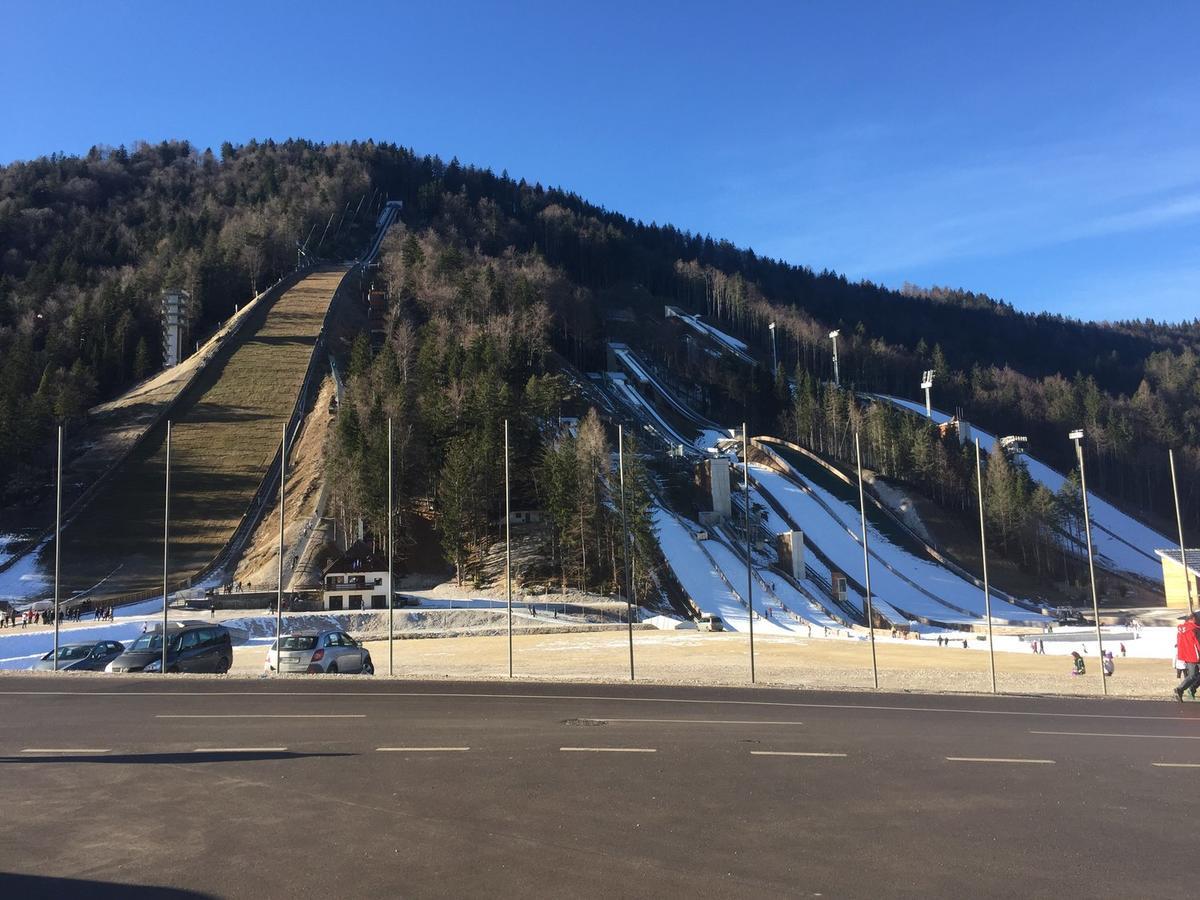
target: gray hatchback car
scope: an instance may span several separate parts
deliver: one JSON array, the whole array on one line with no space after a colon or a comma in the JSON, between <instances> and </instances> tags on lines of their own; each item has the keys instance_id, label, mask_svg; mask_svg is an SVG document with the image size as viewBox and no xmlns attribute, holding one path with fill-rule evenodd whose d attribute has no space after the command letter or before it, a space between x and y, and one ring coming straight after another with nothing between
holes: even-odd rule
<instances>
[{"instance_id":1,"label":"gray hatchback car","mask_svg":"<svg viewBox=\"0 0 1200 900\"><path fill-rule=\"evenodd\" d=\"M369 652L345 632L333 630L292 633L283 636L281 648L278 641L272 643L267 655L265 670L285 673L374 674L374 667Z\"/></svg>"}]
</instances>

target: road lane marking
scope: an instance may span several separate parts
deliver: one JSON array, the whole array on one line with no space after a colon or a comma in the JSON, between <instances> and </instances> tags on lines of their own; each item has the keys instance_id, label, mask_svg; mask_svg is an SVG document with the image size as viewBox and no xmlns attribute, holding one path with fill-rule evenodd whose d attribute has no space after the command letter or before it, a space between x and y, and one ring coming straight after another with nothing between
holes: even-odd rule
<instances>
[{"instance_id":1,"label":"road lane marking","mask_svg":"<svg viewBox=\"0 0 1200 900\"><path fill-rule=\"evenodd\" d=\"M981 715L988 716L1028 716L1032 717L1167 721L1200 724L1200 719L1182 719L1178 716L1158 716L1057 712L1029 710L992 710L945 707L896 706L726 699L604 696L595 695L487 693L467 692L341 691L86 691L45 690L41 691L0 691L0 696L138 697L145 696L168 697L287 697L326 699L354 697L371 698L420 698L552 700L730 705L795 709L820 709L909 713L916 712Z\"/></svg>"},{"instance_id":2,"label":"road lane marking","mask_svg":"<svg viewBox=\"0 0 1200 900\"><path fill-rule=\"evenodd\" d=\"M191 752L198 753L248 753L287 752L287 747L245 747L243 748L196 748Z\"/></svg>"},{"instance_id":3,"label":"road lane marking","mask_svg":"<svg viewBox=\"0 0 1200 900\"><path fill-rule=\"evenodd\" d=\"M985 763L1022 764L1056 764L1054 760L1042 759L1020 758L988 758L966 757L946 757L946 761Z\"/></svg>"},{"instance_id":4,"label":"road lane marking","mask_svg":"<svg viewBox=\"0 0 1200 900\"><path fill-rule=\"evenodd\" d=\"M1104 737L1127 738L1168 739L1181 739L1200 740L1200 735L1193 736L1189 735L1134 734L1124 733L1097 733L1054 731L1032 731L1028 733L1043 735Z\"/></svg>"},{"instance_id":5,"label":"road lane marking","mask_svg":"<svg viewBox=\"0 0 1200 900\"><path fill-rule=\"evenodd\" d=\"M610 747L560 747L560 752L602 752L625 753L655 753L658 751L654 748L632 748Z\"/></svg>"},{"instance_id":6,"label":"road lane marking","mask_svg":"<svg viewBox=\"0 0 1200 900\"><path fill-rule=\"evenodd\" d=\"M832 758L843 758L847 756L847 753L829 752L780 751L754 750L750 750L751 755L762 756L780 756L803 757Z\"/></svg>"},{"instance_id":7,"label":"road lane marking","mask_svg":"<svg viewBox=\"0 0 1200 900\"><path fill-rule=\"evenodd\" d=\"M1171 768L1200 768L1200 763L1152 763L1152 766L1156 767Z\"/></svg>"},{"instance_id":8,"label":"road lane marking","mask_svg":"<svg viewBox=\"0 0 1200 900\"><path fill-rule=\"evenodd\" d=\"M382 747L376 748L376 752L465 752L470 750L470 747Z\"/></svg>"},{"instance_id":9,"label":"road lane marking","mask_svg":"<svg viewBox=\"0 0 1200 900\"><path fill-rule=\"evenodd\" d=\"M34 754L103 754L111 752L111 749L84 748L27 748L19 751L23 753Z\"/></svg>"},{"instance_id":10,"label":"road lane marking","mask_svg":"<svg viewBox=\"0 0 1200 900\"><path fill-rule=\"evenodd\" d=\"M587 717L580 720L586 722L635 723L699 724L726 725L758 725L781 726L799 726L805 723L794 721L735 720L688 719L668 718L624 718L602 717Z\"/></svg>"},{"instance_id":11,"label":"road lane marking","mask_svg":"<svg viewBox=\"0 0 1200 900\"><path fill-rule=\"evenodd\" d=\"M339 719L366 718L366 714L197 714L193 715L185 714L158 714L154 718L165 719L304 719Z\"/></svg>"}]
</instances>

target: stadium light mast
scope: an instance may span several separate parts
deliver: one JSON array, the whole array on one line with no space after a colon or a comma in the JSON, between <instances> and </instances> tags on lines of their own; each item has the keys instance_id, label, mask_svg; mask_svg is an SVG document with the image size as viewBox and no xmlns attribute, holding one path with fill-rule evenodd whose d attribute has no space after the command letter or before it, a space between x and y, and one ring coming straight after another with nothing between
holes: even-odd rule
<instances>
[{"instance_id":1,"label":"stadium light mast","mask_svg":"<svg viewBox=\"0 0 1200 900\"><path fill-rule=\"evenodd\" d=\"M284 563L285 541L284 535L286 492L287 462L287 422L282 425L281 437L279 501L280 505L279 526L279 543L276 621L277 674L281 671L282 647L282 610L284 591Z\"/></svg>"},{"instance_id":2,"label":"stadium light mast","mask_svg":"<svg viewBox=\"0 0 1200 900\"><path fill-rule=\"evenodd\" d=\"M992 693L997 693L997 688L994 647L993 625L991 607L989 577L988 578L984 498L982 479L981 451L979 438L977 436L974 441L975 446L977 485L979 504L981 549L983 585L987 623L990 677Z\"/></svg>"},{"instance_id":3,"label":"stadium light mast","mask_svg":"<svg viewBox=\"0 0 1200 900\"><path fill-rule=\"evenodd\" d=\"M748 610L750 662L750 675L752 684L756 682L754 639L753 585L750 504L750 482L748 444L748 424L744 421L743 426L744 497L745 509L747 576L747 593L746 598Z\"/></svg>"},{"instance_id":4,"label":"stadium light mast","mask_svg":"<svg viewBox=\"0 0 1200 900\"><path fill-rule=\"evenodd\" d=\"M834 330L829 333L829 337L832 341L833 353L833 365L835 385L840 386L839 364L838 360L837 339L841 330Z\"/></svg>"},{"instance_id":5,"label":"stadium light mast","mask_svg":"<svg viewBox=\"0 0 1200 900\"><path fill-rule=\"evenodd\" d=\"M388 423L388 497L387 501L388 533L387 561L388 571L387 575L388 589L388 618L389 630L388 641L389 663L389 676L394 676L394 609L395 603L393 555L394 551L393 520L393 420L389 416Z\"/></svg>"},{"instance_id":6,"label":"stadium light mast","mask_svg":"<svg viewBox=\"0 0 1200 900\"><path fill-rule=\"evenodd\" d=\"M63 446L63 427L59 424L57 436L57 450L56 503L55 538L54 581L54 643L53 668L56 672L59 666L60 576L61 524L62 494Z\"/></svg>"},{"instance_id":7,"label":"stadium light mast","mask_svg":"<svg viewBox=\"0 0 1200 900\"><path fill-rule=\"evenodd\" d=\"M934 370L930 369L923 372L921 387L924 391L927 418L932 419L931 394L931 390L934 378Z\"/></svg>"},{"instance_id":8,"label":"stadium light mast","mask_svg":"<svg viewBox=\"0 0 1200 900\"><path fill-rule=\"evenodd\" d=\"M622 557L623 577L627 606L628 639L629 651L630 681L635 680L633 632L633 604L632 581L630 567L630 545L626 511L625 486L623 425L618 424L618 451L621 523L622 529Z\"/></svg>"},{"instance_id":9,"label":"stadium light mast","mask_svg":"<svg viewBox=\"0 0 1200 900\"><path fill-rule=\"evenodd\" d=\"M1169 458L1175 506L1182 566L1184 571L1184 579L1189 609L1193 613L1194 609L1191 587L1191 581L1187 564L1186 550L1182 525L1181 510L1179 498L1173 449L1169 447Z\"/></svg>"},{"instance_id":10,"label":"stadium light mast","mask_svg":"<svg viewBox=\"0 0 1200 900\"><path fill-rule=\"evenodd\" d=\"M874 632L875 628L872 599L870 572L867 524L865 513L865 497L859 433L855 431L855 445L862 532L862 541L864 557L865 605L866 622L870 638L872 661L873 684L875 689L879 688L878 670Z\"/></svg>"},{"instance_id":11,"label":"stadium light mast","mask_svg":"<svg viewBox=\"0 0 1200 900\"><path fill-rule=\"evenodd\" d=\"M513 678L513 626L512 593L511 538L511 511L509 445L509 421L505 418L504 425L504 464L505 486L505 566L508 652L508 678Z\"/></svg>"},{"instance_id":12,"label":"stadium light mast","mask_svg":"<svg viewBox=\"0 0 1200 900\"><path fill-rule=\"evenodd\" d=\"M168 608L169 534L170 514L170 478L171 440L172 422L168 419L166 426L165 466L164 509L163 580L163 616L161 650L161 674L167 674Z\"/></svg>"},{"instance_id":13,"label":"stadium light mast","mask_svg":"<svg viewBox=\"0 0 1200 900\"><path fill-rule=\"evenodd\" d=\"M768 326L771 336L773 367L773 378L778 371L778 363L776 341L776 322L772 321Z\"/></svg>"},{"instance_id":14,"label":"stadium light mast","mask_svg":"<svg viewBox=\"0 0 1200 900\"><path fill-rule=\"evenodd\" d=\"M1107 696L1107 684L1104 673L1104 654L1098 607L1098 602L1094 566L1093 548L1090 524L1090 517L1082 443L1084 436L1084 429L1075 429L1068 434L1075 445L1080 475L1089 570L1090 583L1100 664L1100 674L1103 694Z\"/></svg>"}]
</instances>

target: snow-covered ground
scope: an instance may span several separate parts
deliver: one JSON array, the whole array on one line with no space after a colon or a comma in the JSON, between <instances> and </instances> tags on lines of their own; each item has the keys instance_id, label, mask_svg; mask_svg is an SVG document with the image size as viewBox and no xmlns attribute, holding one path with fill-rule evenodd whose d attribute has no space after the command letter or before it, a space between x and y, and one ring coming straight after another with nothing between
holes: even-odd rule
<instances>
[{"instance_id":1,"label":"snow-covered ground","mask_svg":"<svg viewBox=\"0 0 1200 900\"><path fill-rule=\"evenodd\" d=\"M680 434L661 416L651 403L645 400L621 373L608 373L608 378L617 395L643 417L649 419L652 426L666 441L674 446L696 448L696 442Z\"/></svg>"},{"instance_id":2,"label":"snow-covered ground","mask_svg":"<svg viewBox=\"0 0 1200 900\"><path fill-rule=\"evenodd\" d=\"M0 599L6 599L20 601L43 598L52 594L53 586L39 569L37 559L46 542L19 559L8 569L0 574Z\"/></svg>"},{"instance_id":3,"label":"snow-covered ground","mask_svg":"<svg viewBox=\"0 0 1200 900\"><path fill-rule=\"evenodd\" d=\"M919 557L896 545L868 520L868 533L872 557L871 576L872 594L908 617L922 617L949 624L969 624L984 619L984 600L981 589L932 560ZM766 466L752 465L753 476L767 492L787 510L790 517L839 569L862 582L863 556L858 534L861 527L857 510L818 486L808 483L811 493ZM999 623L1022 623L1046 621L1043 617L1014 606L994 594L992 600L992 618ZM887 610L881 606L880 611L887 615Z\"/></svg>"},{"instance_id":4,"label":"snow-covered ground","mask_svg":"<svg viewBox=\"0 0 1200 900\"><path fill-rule=\"evenodd\" d=\"M679 311L676 316L700 334L710 338L727 350L743 360L752 364L757 362L748 351L748 346L743 342L702 320L700 316Z\"/></svg>"},{"instance_id":5,"label":"snow-covered ground","mask_svg":"<svg viewBox=\"0 0 1200 900\"><path fill-rule=\"evenodd\" d=\"M1089 491L1089 509L1093 524L1093 543L1096 553L1106 558L1112 567L1155 581L1161 580L1161 563L1154 553L1156 549L1176 547L1176 543L1118 509ZM1029 454L1020 456L1033 480L1056 493L1065 481L1065 476ZM872 395L902 408L924 415L925 411L923 404L887 395ZM971 424L972 436L977 437L984 449L991 450L997 437ZM950 420L951 416L943 411L932 409L933 420L939 424Z\"/></svg>"}]
</instances>

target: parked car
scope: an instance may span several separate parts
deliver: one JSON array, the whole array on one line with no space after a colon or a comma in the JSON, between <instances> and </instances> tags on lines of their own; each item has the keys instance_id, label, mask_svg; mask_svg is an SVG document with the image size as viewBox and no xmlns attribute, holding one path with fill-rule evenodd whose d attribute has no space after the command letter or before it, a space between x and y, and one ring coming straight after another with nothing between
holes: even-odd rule
<instances>
[{"instance_id":1,"label":"parked car","mask_svg":"<svg viewBox=\"0 0 1200 900\"><path fill-rule=\"evenodd\" d=\"M278 641L272 643L267 655L265 670L285 673L301 673L320 674L355 673L374 674L374 668L369 652L351 637L341 630L302 632L283 636L281 649Z\"/></svg>"},{"instance_id":2,"label":"parked car","mask_svg":"<svg viewBox=\"0 0 1200 900\"><path fill-rule=\"evenodd\" d=\"M698 631L721 632L724 630L724 623L720 616L705 613L700 616L696 623Z\"/></svg>"},{"instance_id":3,"label":"parked car","mask_svg":"<svg viewBox=\"0 0 1200 900\"><path fill-rule=\"evenodd\" d=\"M167 632L167 672L224 674L231 667L233 655L230 631L221 625L203 624L185 624L170 628ZM105 671L118 673L139 672L162 672L163 638L161 628L141 635L119 656L106 666Z\"/></svg>"},{"instance_id":4,"label":"parked car","mask_svg":"<svg viewBox=\"0 0 1200 900\"><path fill-rule=\"evenodd\" d=\"M57 670L88 671L100 671L125 651L125 647L122 643L114 641L97 641L99 642L76 643L60 645L58 649ZM52 649L32 665L34 670L55 670L54 652Z\"/></svg>"}]
</instances>

